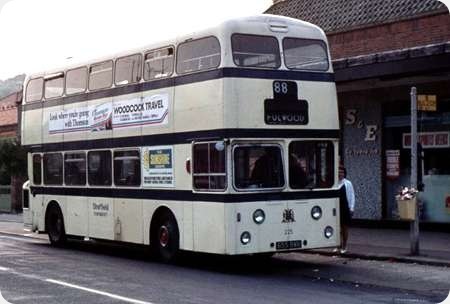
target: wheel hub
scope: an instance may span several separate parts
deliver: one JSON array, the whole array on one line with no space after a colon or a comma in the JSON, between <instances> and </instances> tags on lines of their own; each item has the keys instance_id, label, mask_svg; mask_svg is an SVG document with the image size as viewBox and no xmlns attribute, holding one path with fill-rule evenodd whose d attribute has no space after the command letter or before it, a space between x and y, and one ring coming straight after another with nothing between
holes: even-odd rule
<instances>
[{"instance_id":1,"label":"wheel hub","mask_svg":"<svg viewBox=\"0 0 450 304\"><path fill-rule=\"evenodd\" d=\"M166 247L168 245L169 239L169 231L167 227L165 226L161 226L159 232L159 240L160 244L162 247Z\"/></svg>"}]
</instances>

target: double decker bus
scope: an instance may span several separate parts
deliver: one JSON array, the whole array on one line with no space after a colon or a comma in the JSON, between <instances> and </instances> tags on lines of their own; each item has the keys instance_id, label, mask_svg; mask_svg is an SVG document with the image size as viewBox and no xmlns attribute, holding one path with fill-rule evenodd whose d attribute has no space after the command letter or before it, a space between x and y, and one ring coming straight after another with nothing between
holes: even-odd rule
<instances>
[{"instance_id":1,"label":"double decker bus","mask_svg":"<svg viewBox=\"0 0 450 304\"><path fill-rule=\"evenodd\" d=\"M229 255L271 253L338 246L340 242L339 198L337 169L339 126L336 89L326 36L319 27L299 20L274 15L259 15L226 21L215 27L107 57L31 75L25 79L22 112L22 144L28 149L28 197L24 215L33 231L48 233L51 244L61 245L69 238L96 239L149 245L155 255L165 261L173 260L181 250Z\"/></svg>"}]
</instances>

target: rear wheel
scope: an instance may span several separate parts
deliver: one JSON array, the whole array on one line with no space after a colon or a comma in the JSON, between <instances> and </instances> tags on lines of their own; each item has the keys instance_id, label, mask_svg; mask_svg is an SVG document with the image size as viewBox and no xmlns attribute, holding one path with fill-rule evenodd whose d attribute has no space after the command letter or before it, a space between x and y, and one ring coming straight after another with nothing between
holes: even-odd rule
<instances>
[{"instance_id":1,"label":"rear wheel","mask_svg":"<svg viewBox=\"0 0 450 304\"><path fill-rule=\"evenodd\" d=\"M51 204L48 208L46 215L46 229L48 233L50 243L55 246L62 246L66 241L66 235L64 226L64 222L63 215L60 208L57 204Z\"/></svg>"},{"instance_id":2,"label":"rear wheel","mask_svg":"<svg viewBox=\"0 0 450 304\"><path fill-rule=\"evenodd\" d=\"M164 211L155 219L156 223L152 224L151 235L151 241L150 245L152 249L153 254L159 259L164 262L174 262L178 254L179 248L179 232L177 224L175 219L173 215L168 211Z\"/></svg>"}]
</instances>

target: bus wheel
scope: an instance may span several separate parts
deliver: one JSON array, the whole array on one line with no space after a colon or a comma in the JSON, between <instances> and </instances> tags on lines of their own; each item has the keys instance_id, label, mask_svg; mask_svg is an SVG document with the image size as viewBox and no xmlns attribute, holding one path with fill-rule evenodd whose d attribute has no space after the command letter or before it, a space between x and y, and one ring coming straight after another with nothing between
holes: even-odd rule
<instances>
[{"instance_id":1,"label":"bus wheel","mask_svg":"<svg viewBox=\"0 0 450 304\"><path fill-rule=\"evenodd\" d=\"M175 219L171 212L165 211L160 214L155 223L152 227L151 232L151 241L150 245L152 249L153 254L159 259L164 262L174 262L177 256L179 248L179 232L177 224Z\"/></svg>"},{"instance_id":2,"label":"bus wheel","mask_svg":"<svg viewBox=\"0 0 450 304\"><path fill-rule=\"evenodd\" d=\"M61 246L65 243L66 239L66 235L64 225L64 221L63 216L61 210L57 204L51 204L48 209L46 215L46 229L48 233L50 243L55 246Z\"/></svg>"}]
</instances>

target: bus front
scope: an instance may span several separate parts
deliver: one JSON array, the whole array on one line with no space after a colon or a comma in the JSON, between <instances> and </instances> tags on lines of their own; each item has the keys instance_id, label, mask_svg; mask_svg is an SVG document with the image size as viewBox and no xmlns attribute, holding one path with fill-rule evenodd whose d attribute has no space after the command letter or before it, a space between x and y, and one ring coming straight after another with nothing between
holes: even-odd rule
<instances>
[{"instance_id":1,"label":"bus front","mask_svg":"<svg viewBox=\"0 0 450 304\"><path fill-rule=\"evenodd\" d=\"M228 241L226 250L231 254L242 254L287 251L340 246L339 194L337 175L339 126L336 88L326 38L322 30L308 23L293 19L275 16L268 16L234 27L229 25L229 56L224 59L229 68L228 77L224 81L224 120L228 131L226 139L229 171L228 181L231 198L226 208Z\"/></svg>"}]
</instances>

